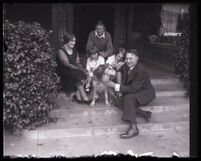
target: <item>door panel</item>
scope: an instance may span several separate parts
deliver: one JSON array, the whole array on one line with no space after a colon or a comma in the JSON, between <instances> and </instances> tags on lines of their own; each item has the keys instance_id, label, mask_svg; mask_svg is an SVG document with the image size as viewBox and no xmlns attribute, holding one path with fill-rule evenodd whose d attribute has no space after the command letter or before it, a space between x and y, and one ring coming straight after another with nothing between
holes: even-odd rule
<instances>
[{"instance_id":1,"label":"door panel","mask_svg":"<svg viewBox=\"0 0 201 161\"><path fill-rule=\"evenodd\" d=\"M105 24L106 28L107 31L110 32L110 33L113 39L114 23L114 5L98 4L75 4L74 7L75 8L74 13L75 16L74 21L74 30L75 34L77 37L77 42L76 46L79 52L84 55L86 54L86 45L88 38L89 33L95 28L95 25L99 19L103 20Z\"/></svg>"},{"instance_id":2,"label":"door panel","mask_svg":"<svg viewBox=\"0 0 201 161\"><path fill-rule=\"evenodd\" d=\"M68 4L53 4L52 7L52 17L53 35L53 40L54 48L56 49L60 47L63 43L63 37L66 32L72 32L73 28L73 9L72 5Z\"/></svg>"},{"instance_id":3,"label":"door panel","mask_svg":"<svg viewBox=\"0 0 201 161\"><path fill-rule=\"evenodd\" d=\"M128 13L128 9L127 5L117 5L119 4L115 5L115 17L114 24L115 22L114 33L114 48L117 49L121 47L122 47L126 48L127 32Z\"/></svg>"}]
</instances>

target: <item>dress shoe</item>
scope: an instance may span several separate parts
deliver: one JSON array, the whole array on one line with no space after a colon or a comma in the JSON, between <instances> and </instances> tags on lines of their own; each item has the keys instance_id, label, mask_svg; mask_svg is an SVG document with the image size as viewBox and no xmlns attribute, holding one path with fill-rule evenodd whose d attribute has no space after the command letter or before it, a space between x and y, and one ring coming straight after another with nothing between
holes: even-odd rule
<instances>
[{"instance_id":1,"label":"dress shoe","mask_svg":"<svg viewBox=\"0 0 201 161\"><path fill-rule=\"evenodd\" d=\"M120 134L120 138L124 139L128 139L136 136L139 135L139 131L137 127L136 126L135 130L132 128L131 128L124 133Z\"/></svg>"},{"instance_id":2,"label":"dress shoe","mask_svg":"<svg viewBox=\"0 0 201 161\"><path fill-rule=\"evenodd\" d=\"M124 133L120 134L121 135L128 134L128 133L132 128L130 125L128 128Z\"/></svg>"}]
</instances>

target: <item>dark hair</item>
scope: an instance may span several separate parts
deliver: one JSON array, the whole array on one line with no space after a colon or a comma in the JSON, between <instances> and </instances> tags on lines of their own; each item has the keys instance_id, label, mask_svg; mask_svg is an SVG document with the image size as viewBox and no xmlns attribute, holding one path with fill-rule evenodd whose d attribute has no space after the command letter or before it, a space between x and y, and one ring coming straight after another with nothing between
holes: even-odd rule
<instances>
[{"instance_id":1,"label":"dark hair","mask_svg":"<svg viewBox=\"0 0 201 161\"><path fill-rule=\"evenodd\" d=\"M119 48L116 53L117 56L120 52L124 55L125 55L126 51L126 49L124 48Z\"/></svg>"},{"instance_id":2,"label":"dark hair","mask_svg":"<svg viewBox=\"0 0 201 161\"><path fill-rule=\"evenodd\" d=\"M99 54L98 51L97 47L94 46L89 52L89 56L93 55L97 53Z\"/></svg>"},{"instance_id":3,"label":"dark hair","mask_svg":"<svg viewBox=\"0 0 201 161\"><path fill-rule=\"evenodd\" d=\"M102 20L98 20L98 21L95 26L99 25L103 25L105 28L105 25L103 21Z\"/></svg>"},{"instance_id":4,"label":"dark hair","mask_svg":"<svg viewBox=\"0 0 201 161\"><path fill-rule=\"evenodd\" d=\"M64 36L63 37L64 43L67 43L74 38L75 38L75 35L72 33L66 32Z\"/></svg>"},{"instance_id":5,"label":"dark hair","mask_svg":"<svg viewBox=\"0 0 201 161\"><path fill-rule=\"evenodd\" d=\"M140 56L139 52L135 49L130 49L126 52L129 53L131 53L139 58Z\"/></svg>"}]
</instances>

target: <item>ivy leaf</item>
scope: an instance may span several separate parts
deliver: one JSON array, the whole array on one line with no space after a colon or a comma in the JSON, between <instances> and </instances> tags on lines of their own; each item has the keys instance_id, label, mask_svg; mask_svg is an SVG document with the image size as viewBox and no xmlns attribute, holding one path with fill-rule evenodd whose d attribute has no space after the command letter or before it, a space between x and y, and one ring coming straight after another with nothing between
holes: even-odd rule
<instances>
[{"instance_id":1,"label":"ivy leaf","mask_svg":"<svg viewBox=\"0 0 201 161\"><path fill-rule=\"evenodd\" d=\"M42 123L47 119L50 109L54 104L53 100L58 89L58 77L55 71L55 66L56 62L52 48L50 44L47 32L43 29L39 23L35 23L31 24L20 21L16 23L12 23L5 19L3 26L3 38L5 43L8 47L7 51L3 53L3 76L4 80L3 97L4 121L9 128L21 130L29 126ZM47 102L47 97L53 99Z\"/></svg>"}]
</instances>

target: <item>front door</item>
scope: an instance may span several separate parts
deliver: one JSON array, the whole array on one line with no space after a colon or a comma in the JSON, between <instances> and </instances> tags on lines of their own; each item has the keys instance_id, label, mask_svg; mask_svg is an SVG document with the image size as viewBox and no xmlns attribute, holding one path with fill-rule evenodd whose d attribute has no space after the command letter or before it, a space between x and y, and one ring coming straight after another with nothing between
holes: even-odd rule
<instances>
[{"instance_id":1,"label":"front door","mask_svg":"<svg viewBox=\"0 0 201 161\"><path fill-rule=\"evenodd\" d=\"M112 4L74 4L74 28L73 26L74 32L77 38L77 42L76 46L81 56L87 55L86 54L86 45L88 38L89 33L95 28L95 25L99 19L103 20L105 24L106 28L107 31L111 34L112 40L113 41L114 21L114 5Z\"/></svg>"},{"instance_id":2,"label":"front door","mask_svg":"<svg viewBox=\"0 0 201 161\"><path fill-rule=\"evenodd\" d=\"M52 19L53 37L53 45L54 49L56 49L60 47L63 43L63 37L66 32L72 32L73 30L73 6L71 4L65 3L66 4L61 3L63 4L53 4L52 7Z\"/></svg>"}]
</instances>

